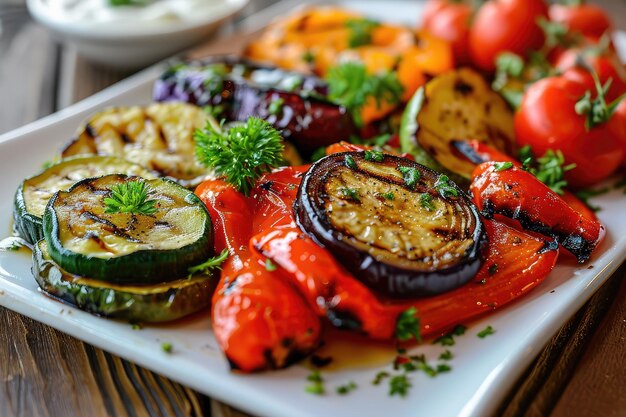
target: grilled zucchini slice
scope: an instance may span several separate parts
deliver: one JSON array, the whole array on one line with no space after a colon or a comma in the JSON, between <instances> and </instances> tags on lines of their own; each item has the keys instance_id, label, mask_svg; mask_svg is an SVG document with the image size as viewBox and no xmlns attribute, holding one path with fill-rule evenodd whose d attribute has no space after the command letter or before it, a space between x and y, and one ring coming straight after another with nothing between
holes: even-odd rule
<instances>
[{"instance_id":1,"label":"grilled zucchini slice","mask_svg":"<svg viewBox=\"0 0 626 417\"><path fill-rule=\"evenodd\" d=\"M42 218L46 205L51 197L58 191L64 191L68 189L74 184L82 179L110 174L119 173L151 179L156 178L156 174L141 166L116 157L88 156L68 158L59 162L33 177L24 180L17 190L14 201L14 219L15 229L21 237L31 244L43 239Z\"/></svg>"},{"instance_id":2,"label":"grilled zucchini slice","mask_svg":"<svg viewBox=\"0 0 626 417\"><path fill-rule=\"evenodd\" d=\"M423 148L445 168L469 179L475 165L456 153L452 142L459 140L479 140L509 155L517 155L512 112L506 103L497 93L493 92L481 75L466 67L437 76L426 85L424 103L417 117L418 129L416 139L418 144Z\"/></svg>"},{"instance_id":3,"label":"grilled zucchini slice","mask_svg":"<svg viewBox=\"0 0 626 417\"><path fill-rule=\"evenodd\" d=\"M52 259L65 270L73 274L120 284L143 284L164 282L174 277L186 276L189 267L201 263L213 255L213 236L210 216L206 208L197 196L173 181L165 179L144 180L117 174L79 181L67 191L57 192L48 203L43 219L44 234ZM137 214L130 212L108 212L105 199L110 198L114 187L135 181L146 181L149 199L155 201L155 212L147 214Z\"/></svg>"},{"instance_id":4,"label":"grilled zucchini slice","mask_svg":"<svg viewBox=\"0 0 626 417\"><path fill-rule=\"evenodd\" d=\"M61 158L82 154L93 154L118 156L175 179L189 187L196 185L208 175L207 169L196 161L193 134L197 128L204 128L211 117L199 107L184 103L157 103L146 107L138 106L109 108L92 116L78 131L75 137L61 152Z\"/></svg>"},{"instance_id":5,"label":"grilled zucchini slice","mask_svg":"<svg viewBox=\"0 0 626 417\"><path fill-rule=\"evenodd\" d=\"M47 294L93 314L135 322L153 323L175 320L203 309L209 305L215 281L211 275L205 275L180 279L161 284L138 286L112 284L93 279L80 277L66 272L53 261L49 254L46 242L42 239L33 248L33 274L41 289Z\"/></svg>"},{"instance_id":6,"label":"grilled zucchini slice","mask_svg":"<svg viewBox=\"0 0 626 417\"><path fill-rule=\"evenodd\" d=\"M391 298L411 298L435 295L455 288L469 281L482 265L486 238L485 231L476 208L466 195L446 177L408 159L378 153L348 152L328 156L315 163L306 173L299 188L294 210L297 222L301 229L332 253L340 263L358 279L378 293Z\"/></svg>"}]
</instances>

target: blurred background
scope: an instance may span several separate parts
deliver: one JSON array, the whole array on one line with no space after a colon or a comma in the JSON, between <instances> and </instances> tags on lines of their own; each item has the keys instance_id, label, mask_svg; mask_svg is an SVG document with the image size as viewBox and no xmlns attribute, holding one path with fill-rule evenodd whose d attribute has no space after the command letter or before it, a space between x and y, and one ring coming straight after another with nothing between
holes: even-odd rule
<instances>
[{"instance_id":1,"label":"blurred background","mask_svg":"<svg viewBox=\"0 0 626 417\"><path fill-rule=\"evenodd\" d=\"M106 68L82 58L73 46L57 42L53 37L50 31L34 21L26 8L26 0L0 0L0 134L59 110L137 71ZM229 23L221 29L221 34L232 32L237 22L248 16L277 2L279 0L250 0L240 13ZM594 0L599 4L606 8L612 16L626 16L626 0ZM626 19L613 18L618 29L626 30ZM406 0L412 2L421 0Z\"/></svg>"}]
</instances>

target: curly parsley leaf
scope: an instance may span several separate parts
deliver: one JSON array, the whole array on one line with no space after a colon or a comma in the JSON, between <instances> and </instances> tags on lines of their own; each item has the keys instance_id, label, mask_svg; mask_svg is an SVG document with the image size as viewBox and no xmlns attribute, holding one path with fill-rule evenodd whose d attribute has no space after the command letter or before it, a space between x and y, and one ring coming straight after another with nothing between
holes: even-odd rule
<instances>
[{"instance_id":1,"label":"curly parsley leaf","mask_svg":"<svg viewBox=\"0 0 626 417\"><path fill-rule=\"evenodd\" d=\"M263 174L282 164L284 147L280 133L267 122L259 118L251 117L247 122L224 131L221 126L216 126L208 122L204 130L197 129L194 135L197 159L205 166L214 169L217 174L222 176L239 191L248 196L256 181Z\"/></svg>"},{"instance_id":2,"label":"curly parsley leaf","mask_svg":"<svg viewBox=\"0 0 626 417\"><path fill-rule=\"evenodd\" d=\"M127 213L149 215L155 214L157 210L156 205L157 201L149 198L149 186L142 180L124 182L124 183L110 187L110 196L104 198L105 208L105 213Z\"/></svg>"},{"instance_id":3,"label":"curly parsley leaf","mask_svg":"<svg viewBox=\"0 0 626 417\"><path fill-rule=\"evenodd\" d=\"M358 127L364 124L360 113L362 109L370 99L374 99L379 107L384 103L396 104L400 102L404 89L395 74L391 72L386 72L378 74L368 74L364 64L357 62L349 61L330 68L325 78L329 89L328 98L335 103L345 107L351 114L355 123Z\"/></svg>"},{"instance_id":4,"label":"curly parsley leaf","mask_svg":"<svg viewBox=\"0 0 626 417\"><path fill-rule=\"evenodd\" d=\"M564 178L565 172L573 169L577 166L574 164L564 165L565 162L563 154L560 150L554 151L550 149L540 158L534 158L531 148L527 145L520 150L520 159L523 163L523 168L537 177L542 182L558 194L563 194L563 190L568 184Z\"/></svg>"}]
</instances>

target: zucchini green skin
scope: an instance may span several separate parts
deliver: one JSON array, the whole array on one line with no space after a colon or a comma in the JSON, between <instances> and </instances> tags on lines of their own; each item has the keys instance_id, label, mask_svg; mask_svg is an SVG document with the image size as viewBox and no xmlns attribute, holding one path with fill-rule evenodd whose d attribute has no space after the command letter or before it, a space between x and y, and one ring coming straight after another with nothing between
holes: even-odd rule
<instances>
[{"instance_id":1,"label":"zucchini green skin","mask_svg":"<svg viewBox=\"0 0 626 417\"><path fill-rule=\"evenodd\" d=\"M79 156L65 159L45 169L35 176L25 179L17 189L14 199L14 207L13 214L15 231L30 244L34 244L44 238L43 231L43 222L41 214L30 211L27 205L27 197L24 191L27 187L61 172L65 169L71 169L74 180L71 184L66 180L53 189L49 188L51 192L63 190L67 190L72 184L87 177L76 177L82 172L89 172L89 176L119 173L137 175L146 178L155 178L159 175L141 166L116 157L108 156ZM122 170L117 167L124 167Z\"/></svg>"},{"instance_id":2,"label":"zucchini green skin","mask_svg":"<svg viewBox=\"0 0 626 417\"><path fill-rule=\"evenodd\" d=\"M108 258L97 257L89 253L78 253L64 247L60 239L60 228L56 210L56 204L62 193L69 194L84 186L91 187L94 181L113 179L125 180L131 178L120 173L97 178L90 178L77 182L67 192L59 191L48 202L43 219L43 225L44 235L51 258L61 267L72 274L118 284L153 284L165 282L175 277L187 276L189 267L200 264L210 257L214 255L212 222L208 211L200 199L193 193L172 180L166 179L145 180L149 184L160 182L166 183L175 190L186 193L184 199L187 204L200 208L204 217L201 233L199 238L193 242L184 246L173 249L140 250L120 256Z\"/></svg>"},{"instance_id":3,"label":"zucchini green skin","mask_svg":"<svg viewBox=\"0 0 626 417\"><path fill-rule=\"evenodd\" d=\"M113 287L101 282L78 277L65 271L52 261L47 250L46 242L42 240L33 247L33 274L41 289L49 295L95 315L126 320L132 322L155 323L175 320L209 307L216 280L211 275L203 275L189 279L185 278L167 283L144 287L117 286Z\"/></svg>"},{"instance_id":4,"label":"zucchini green skin","mask_svg":"<svg viewBox=\"0 0 626 417\"><path fill-rule=\"evenodd\" d=\"M33 244L33 243L43 239L43 222L42 218L33 214L29 213L26 207L23 192L24 182L21 183L16 192L14 199L14 208L13 212L14 226L13 225L14 230L18 235L29 243Z\"/></svg>"}]
</instances>

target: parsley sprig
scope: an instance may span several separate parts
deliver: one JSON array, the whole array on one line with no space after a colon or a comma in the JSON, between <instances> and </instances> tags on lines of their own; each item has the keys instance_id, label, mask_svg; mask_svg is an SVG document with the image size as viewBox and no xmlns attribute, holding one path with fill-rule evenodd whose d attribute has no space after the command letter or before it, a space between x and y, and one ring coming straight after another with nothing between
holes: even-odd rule
<instances>
[{"instance_id":1,"label":"parsley sprig","mask_svg":"<svg viewBox=\"0 0 626 417\"><path fill-rule=\"evenodd\" d=\"M147 184L142 180L132 180L110 187L110 197L104 198L105 208L105 213L127 213L149 215L154 215L157 210L156 205L157 201L153 199L148 198L150 190Z\"/></svg>"},{"instance_id":2,"label":"parsley sprig","mask_svg":"<svg viewBox=\"0 0 626 417\"><path fill-rule=\"evenodd\" d=\"M523 163L523 169L533 174L542 182L558 194L563 194L563 190L568 184L564 177L565 172L573 169L577 166L574 164L564 165L565 162L563 154L560 150L554 151L550 149L541 157L535 159L530 146L527 145L520 150L520 159Z\"/></svg>"},{"instance_id":3,"label":"parsley sprig","mask_svg":"<svg viewBox=\"0 0 626 417\"><path fill-rule=\"evenodd\" d=\"M350 30L348 42L350 48L354 48L372 43L372 31L381 24L380 23L370 19L362 18L360 19L351 19L345 22L345 26Z\"/></svg>"},{"instance_id":4,"label":"parsley sprig","mask_svg":"<svg viewBox=\"0 0 626 417\"><path fill-rule=\"evenodd\" d=\"M225 131L222 126L217 126L209 121L203 130L197 129L194 135L196 143L196 154L199 161L207 167L214 169L217 174L225 177L228 182L245 195L249 194L257 179L270 170L282 164L284 147L280 133L267 122L258 118L250 117L246 123L232 127Z\"/></svg>"},{"instance_id":5,"label":"parsley sprig","mask_svg":"<svg viewBox=\"0 0 626 417\"><path fill-rule=\"evenodd\" d=\"M215 269L220 269L221 264L228 258L229 254L229 250L225 248L218 256L212 257L206 261L198 265L194 266L188 268L189 275L190 277L196 274L207 274L211 271Z\"/></svg>"},{"instance_id":6,"label":"parsley sprig","mask_svg":"<svg viewBox=\"0 0 626 417\"><path fill-rule=\"evenodd\" d=\"M328 98L337 104L344 106L351 114L356 125L362 126L363 122L360 111L370 99L374 99L379 107L384 102L394 104L400 102L404 89L395 74L391 72L385 72L378 74L368 74L366 68L362 63L350 61L338 65L329 69L326 78L329 90Z\"/></svg>"}]
</instances>

